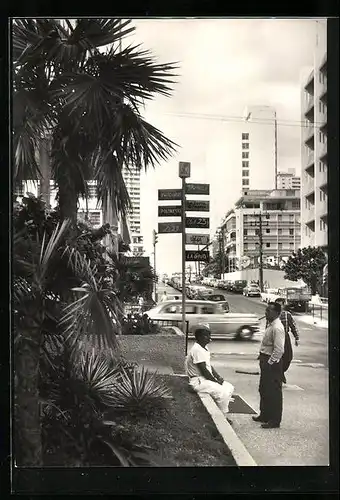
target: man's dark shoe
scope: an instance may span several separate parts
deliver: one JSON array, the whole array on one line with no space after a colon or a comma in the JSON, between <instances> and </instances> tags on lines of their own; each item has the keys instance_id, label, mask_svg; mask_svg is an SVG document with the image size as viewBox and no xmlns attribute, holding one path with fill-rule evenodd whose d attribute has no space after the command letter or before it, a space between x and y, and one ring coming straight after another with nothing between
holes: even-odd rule
<instances>
[{"instance_id":1,"label":"man's dark shoe","mask_svg":"<svg viewBox=\"0 0 340 500\"><path fill-rule=\"evenodd\" d=\"M253 421L257 422L266 423L267 421L261 417L261 415L257 416L252 416Z\"/></svg>"},{"instance_id":2,"label":"man's dark shoe","mask_svg":"<svg viewBox=\"0 0 340 500\"><path fill-rule=\"evenodd\" d=\"M267 429L279 428L280 426L280 424L278 424L271 422L266 422L268 423L263 423L261 426L262 428Z\"/></svg>"}]
</instances>

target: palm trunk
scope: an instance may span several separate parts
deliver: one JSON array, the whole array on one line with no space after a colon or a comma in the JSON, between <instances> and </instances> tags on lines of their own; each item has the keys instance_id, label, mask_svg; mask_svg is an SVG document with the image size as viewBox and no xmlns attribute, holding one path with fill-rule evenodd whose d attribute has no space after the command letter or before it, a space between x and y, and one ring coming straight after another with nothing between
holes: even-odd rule
<instances>
[{"instance_id":1,"label":"palm trunk","mask_svg":"<svg viewBox=\"0 0 340 500\"><path fill-rule=\"evenodd\" d=\"M15 389L17 405L16 410L15 441L15 454L16 464L20 466L42 466L42 442L38 384L39 378L39 347L30 345L24 341L17 355L15 366L17 385Z\"/></svg>"},{"instance_id":2,"label":"palm trunk","mask_svg":"<svg viewBox=\"0 0 340 500\"><path fill-rule=\"evenodd\" d=\"M75 189L70 180L67 176L65 176L58 180L59 198L59 203L61 216L61 220L68 219L73 223L76 223L77 219L77 211L78 197Z\"/></svg>"},{"instance_id":3,"label":"palm trunk","mask_svg":"<svg viewBox=\"0 0 340 500\"><path fill-rule=\"evenodd\" d=\"M49 151L50 147L50 139L48 138L41 141L39 152L39 157L40 169L42 176L40 183L40 194L45 202L47 207L50 207L50 186L51 174L50 155Z\"/></svg>"}]
</instances>

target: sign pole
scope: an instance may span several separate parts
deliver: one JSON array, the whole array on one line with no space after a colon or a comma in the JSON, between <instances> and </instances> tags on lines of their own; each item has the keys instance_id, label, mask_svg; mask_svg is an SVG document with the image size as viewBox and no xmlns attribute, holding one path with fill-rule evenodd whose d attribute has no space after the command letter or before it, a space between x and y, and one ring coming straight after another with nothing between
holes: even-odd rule
<instances>
[{"instance_id":1,"label":"sign pole","mask_svg":"<svg viewBox=\"0 0 340 500\"><path fill-rule=\"evenodd\" d=\"M186 242L186 203L186 178L190 177L190 173L191 167L189 162L179 162L179 176L182 180L182 200L181 205L182 235L182 332L186 334L186 316L185 312L186 296L186 291L185 287L186 281L185 269L186 261L186 252L185 248Z\"/></svg>"}]
</instances>

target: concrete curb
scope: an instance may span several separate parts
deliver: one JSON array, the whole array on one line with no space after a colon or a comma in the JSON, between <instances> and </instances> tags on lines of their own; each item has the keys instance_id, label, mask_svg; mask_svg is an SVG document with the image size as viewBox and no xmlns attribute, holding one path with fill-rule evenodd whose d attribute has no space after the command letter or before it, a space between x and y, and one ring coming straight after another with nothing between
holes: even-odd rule
<instances>
[{"instance_id":1,"label":"concrete curb","mask_svg":"<svg viewBox=\"0 0 340 500\"><path fill-rule=\"evenodd\" d=\"M231 426L226 419L226 418L217 406L209 394L201 393L197 393L206 409L210 415L216 426L216 427L225 443L229 449L238 467L249 467L258 466L243 444Z\"/></svg>"}]
</instances>

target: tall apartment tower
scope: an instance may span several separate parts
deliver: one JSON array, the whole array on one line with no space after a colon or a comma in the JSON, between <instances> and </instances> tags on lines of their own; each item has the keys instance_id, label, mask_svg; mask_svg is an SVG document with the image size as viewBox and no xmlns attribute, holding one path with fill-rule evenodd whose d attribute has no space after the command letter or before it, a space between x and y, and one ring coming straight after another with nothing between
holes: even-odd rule
<instances>
[{"instance_id":1,"label":"tall apartment tower","mask_svg":"<svg viewBox=\"0 0 340 500\"><path fill-rule=\"evenodd\" d=\"M300 190L301 186L301 178L295 175L295 173L294 169L289 170L291 171L285 172L279 172L277 176L277 188L280 189L294 189Z\"/></svg>"},{"instance_id":2,"label":"tall apartment tower","mask_svg":"<svg viewBox=\"0 0 340 500\"><path fill-rule=\"evenodd\" d=\"M240 138L241 149L240 158L240 166L242 170L242 190L246 189L259 189L263 190L275 188L275 150L276 152L275 135L276 112L272 107L266 106L248 106L244 113L244 123L242 126L242 134Z\"/></svg>"},{"instance_id":3,"label":"tall apartment tower","mask_svg":"<svg viewBox=\"0 0 340 500\"><path fill-rule=\"evenodd\" d=\"M304 79L302 84L301 103L302 120L301 137L301 212L302 234L302 247L311 246L319 246L327 250L328 222L328 215L327 200L328 196L327 181L327 28L327 20L316 21L316 41L314 57L314 67Z\"/></svg>"},{"instance_id":4,"label":"tall apartment tower","mask_svg":"<svg viewBox=\"0 0 340 500\"><path fill-rule=\"evenodd\" d=\"M136 169L132 167L128 168L124 165L123 172L123 177L131 200L132 208L131 212L128 217L129 228L131 233L131 250L134 255L142 256L144 252L143 243L143 237L141 234L141 222L140 209L141 205L140 194L140 172Z\"/></svg>"}]
</instances>

